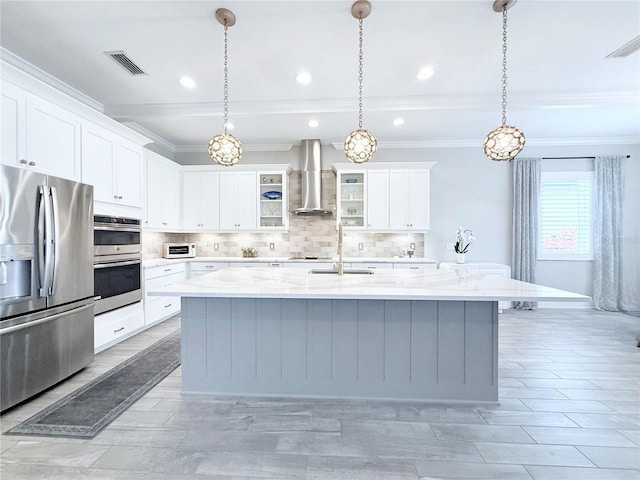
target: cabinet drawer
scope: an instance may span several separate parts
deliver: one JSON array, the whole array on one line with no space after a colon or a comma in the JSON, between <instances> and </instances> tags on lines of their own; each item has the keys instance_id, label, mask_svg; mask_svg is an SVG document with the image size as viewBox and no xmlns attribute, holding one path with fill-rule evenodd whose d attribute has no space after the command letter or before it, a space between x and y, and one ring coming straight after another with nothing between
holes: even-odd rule
<instances>
[{"instance_id":1,"label":"cabinet drawer","mask_svg":"<svg viewBox=\"0 0 640 480\"><path fill-rule=\"evenodd\" d=\"M175 264L170 264L154 267L144 269L144 275L145 281L154 278L166 275L177 274L175 273L186 272L186 267L185 263L177 263Z\"/></svg>"},{"instance_id":2,"label":"cabinet drawer","mask_svg":"<svg viewBox=\"0 0 640 480\"><path fill-rule=\"evenodd\" d=\"M219 270L228 268L230 263L224 262L190 262L190 276L200 275Z\"/></svg>"},{"instance_id":3,"label":"cabinet drawer","mask_svg":"<svg viewBox=\"0 0 640 480\"><path fill-rule=\"evenodd\" d=\"M152 301L145 302L144 311L144 322L146 326L156 322L166 319L180 312L181 306L181 297L175 296L168 296L164 297L151 297Z\"/></svg>"},{"instance_id":4,"label":"cabinet drawer","mask_svg":"<svg viewBox=\"0 0 640 480\"><path fill-rule=\"evenodd\" d=\"M143 309L137 308L134 313L127 315L117 311L96 316L94 322L95 329L94 334L94 347L96 351L104 348L114 343L119 339L129 335L139 329L143 327L145 323Z\"/></svg>"},{"instance_id":5,"label":"cabinet drawer","mask_svg":"<svg viewBox=\"0 0 640 480\"><path fill-rule=\"evenodd\" d=\"M352 268L366 268L376 270L388 269L392 269L394 264L390 263L370 263L362 262L364 263L356 262L352 262L351 265Z\"/></svg>"},{"instance_id":6,"label":"cabinet drawer","mask_svg":"<svg viewBox=\"0 0 640 480\"><path fill-rule=\"evenodd\" d=\"M146 280L145 281L145 294L144 298L145 302L154 301L157 297L153 296L149 296L147 292L159 288L165 287L184 280L186 279L186 274L183 270L182 272L174 273L167 275Z\"/></svg>"},{"instance_id":7,"label":"cabinet drawer","mask_svg":"<svg viewBox=\"0 0 640 480\"><path fill-rule=\"evenodd\" d=\"M394 263L393 266L394 269L399 269L412 270L416 271L425 270L436 269L436 263L418 263L414 264L410 263Z\"/></svg>"}]
</instances>

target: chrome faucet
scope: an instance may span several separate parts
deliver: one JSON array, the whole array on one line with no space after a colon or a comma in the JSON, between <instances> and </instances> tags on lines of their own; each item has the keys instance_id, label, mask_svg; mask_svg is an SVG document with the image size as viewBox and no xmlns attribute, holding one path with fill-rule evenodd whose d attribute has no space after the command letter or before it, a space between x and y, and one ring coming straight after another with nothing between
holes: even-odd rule
<instances>
[{"instance_id":1,"label":"chrome faucet","mask_svg":"<svg viewBox=\"0 0 640 480\"><path fill-rule=\"evenodd\" d=\"M337 246L338 262L334 264L333 269L338 271L338 275L344 275L343 256L342 252L343 242L343 226L341 221L338 225L338 244Z\"/></svg>"}]
</instances>

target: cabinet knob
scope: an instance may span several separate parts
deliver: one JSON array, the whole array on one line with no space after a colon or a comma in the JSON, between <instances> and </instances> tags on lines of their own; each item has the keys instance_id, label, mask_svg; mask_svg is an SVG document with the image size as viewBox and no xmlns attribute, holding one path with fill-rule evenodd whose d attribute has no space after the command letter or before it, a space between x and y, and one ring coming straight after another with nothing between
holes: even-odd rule
<instances>
[{"instance_id":1,"label":"cabinet knob","mask_svg":"<svg viewBox=\"0 0 640 480\"><path fill-rule=\"evenodd\" d=\"M167 222L162 222L162 225L167 225Z\"/></svg>"},{"instance_id":2,"label":"cabinet knob","mask_svg":"<svg viewBox=\"0 0 640 480\"><path fill-rule=\"evenodd\" d=\"M27 164L27 160L26 159L22 159L18 162L22 164Z\"/></svg>"},{"instance_id":3,"label":"cabinet knob","mask_svg":"<svg viewBox=\"0 0 640 480\"><path fill-rule=\"evenodd\" d=\"M122 196L118 196L118 199L122 200L124 198Z\"/></svg>"},{"instance_id":4,"label":"cabinet knob","mask_svg":"<svg viewBox=\"0 0 640 480\"><path fill-rule=\"evenodd\" d=\"M113 331L114 334L119 332L125 329L125 327L122 327Z\"/></svg>"},{"instance_id":5,"label":"cabinet knob","mask_svg":"<svg viewBox=\"0 0 640 480\"><path fill-rule=\"evenodd\" d=\"M116 199L119 197L116 195L114 195L113 198Z\"/></svg>"},{"instance_id":6,"label":"cabinet knob","mask_svg":"<svg viewBox=\"0 0 640 480\"><path fill-rule=\"evenodd\" d=\"M31 166L35 166L36 164L34 161L30 161L28 164Z\"/></svg>"},{"instance_id":7,"label":"cabinet knob","mask_svg":"<svg viewBox=\"0 0 640 480\"><path fill-rule=\"evenodd\" d=\"M165 305L164 308L167 308L172 306L171 302L170 304Z\"/></svg>"}]
</instances>

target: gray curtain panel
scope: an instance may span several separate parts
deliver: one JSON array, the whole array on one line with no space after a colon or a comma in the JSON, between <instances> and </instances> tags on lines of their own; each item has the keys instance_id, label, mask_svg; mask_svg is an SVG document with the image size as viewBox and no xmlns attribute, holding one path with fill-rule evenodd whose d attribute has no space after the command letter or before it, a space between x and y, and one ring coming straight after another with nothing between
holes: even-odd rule
<instances>
[{"instance_id":1,"label":"gray curtain panel","mask_svg":"<svg viewBox=\"0 0 640 480\"><path fill-rule=\"evenodd\" d=\"M534 283L537 256L538 218L538 202L540 189L541 163L541 158L514 158L513 163L513 223L512 246L512 278L519 280ZM513 308L534 310L537 306L537 302L513 302Z\"/></svg>"},{"instance_id":2,"label":"gray curtain panel","mask_svg":"<svg viewBox=\"0 0 640 480\"><path fill-rule=\"evenodd\" d=\"M593 298L594 306L599 310L618 311L638 314L640 310L640 294L638 256L638 237L629 232L625 235L623 222L624 176L623 168L624 156L602 156L595 159L593 248L594 248Z\"/></svg>"}]
</instances>

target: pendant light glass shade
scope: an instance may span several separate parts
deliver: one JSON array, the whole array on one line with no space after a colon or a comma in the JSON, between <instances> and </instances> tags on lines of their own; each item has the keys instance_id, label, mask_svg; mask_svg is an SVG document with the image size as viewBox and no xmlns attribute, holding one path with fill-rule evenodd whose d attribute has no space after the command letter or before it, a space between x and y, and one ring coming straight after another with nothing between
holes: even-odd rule
<instances>
[{"instance_id":1,"label":"pendant light glass shade","mask_svg":"<svg viewBox=\"0 0 640 480\"><path fill-rule=\"evenodd\" d=\"M208 150L210 157L217 163L223 166L233 166L240 160L242 153L242 149L241 144L237 138L227 132L223 132L215 136L210 140Z\"/></svg>"},{"instance_id":2,"label":"pendant light glass shade","mask_svg":"<svg viewBox=\"0 0 640 480\"><path fill-rule=\"evenodd\" d=\"M242 155L242 149L240 141L234 136L227 132L228 120L228 32L227 34L228 27L235 25L236 17L230 10L223 8L219 8L215 13L217 21L224 26L224 90L223 133L214 136L209 143L208 152L211 158L220 165L225 166L233 166L239 161Z\"/></svg>"},{"instance_id":3,"label":"pendant light glass shade","mask_svg":"<svg viewBox=\"0 0 640 480\"><path fill-rule=\"evenodd\" d=\"M362 128L362 94L363 72L363 19L367 17L371 11L371 4L366 0L358 0L352 5L351 12L353 17L359 20L359 58L358 71L359 93L359 104L358 129L354 130L345 138L344 149L346 157L352 162L357 163L364 163L370 160L377 149L377 138L368 130Z\"/></svg>"},{"instance_id":4,"label":"pendant light glass shade","mask_svg":"<svg viewBox=\"0 0 640 480\"><path fill-rule=\"evenodd\" d=\"M488 134L483 143L483 149L486 156L493 160L499 161L512 159L520 153L524 147L525 143L524 133L518 127L505 125L502 125L495 129Z\"/></svg>"},{"instance_id":5,"label":"pendant light glass shade","mask_svg":"<svg viewBox=\"0 0 640 480\"><path fill-rule=\"evenodd\" d=\"M525 145L525 137L523 131L515 126L506 125L507 92L507 9L513 5L518 0L495 0L493 6L494 11L503 13L503 58L502 65L503 69L502 76L502 125L491 131L484 140L483 145L484 154L489 158L496 161L511 160L521 152Z\"/></svg>"},{"instance_id":6,"label":"pendant light glass shade","mask_svg":"<svg viewBox=\"0 0 640 480\"><path fill-rule=\"evenodd\" d=\"M371 158L377 149L377 140L373 134L369 130L361 129L357 129L350 133L346 138L344 146L345 154L350 161L354 163L364 163L371 159Z\"/></svg>"}]
</instances>

